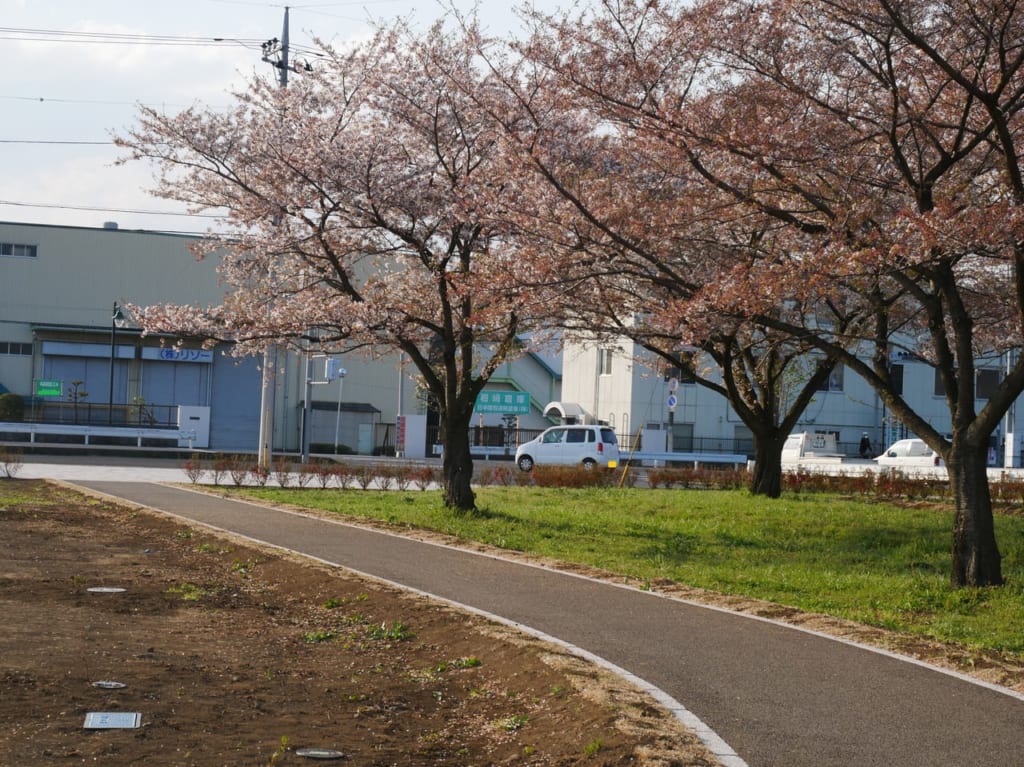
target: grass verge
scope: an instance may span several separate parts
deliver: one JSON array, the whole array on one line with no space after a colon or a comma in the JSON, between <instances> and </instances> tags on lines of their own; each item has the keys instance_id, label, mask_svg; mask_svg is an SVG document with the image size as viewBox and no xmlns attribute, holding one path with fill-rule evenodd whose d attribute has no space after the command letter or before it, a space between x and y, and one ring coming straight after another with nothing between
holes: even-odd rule
<instances>
[{"instance_id":1,"label":"grass verge","mask_svg":"<svg viewBox=\"0 0 1024 767\"><path fill-rule=\"evenodd\" d=\"M233 488L232 493L432 531L513 550L601 568L646 582L664 579L728 594L744 596L972 647L1024 656L1024 517L997 516L996 525L1007 585L1000 588L955 590L949 587L952 511L932 508L907 508L828 495L801 495L772 500L737 491L593 489L548 489L532 487L491 487L478 490L478 514L455 514L442 506L438 492L390 492L267 488Z\"/></svg>"}]
</instances>

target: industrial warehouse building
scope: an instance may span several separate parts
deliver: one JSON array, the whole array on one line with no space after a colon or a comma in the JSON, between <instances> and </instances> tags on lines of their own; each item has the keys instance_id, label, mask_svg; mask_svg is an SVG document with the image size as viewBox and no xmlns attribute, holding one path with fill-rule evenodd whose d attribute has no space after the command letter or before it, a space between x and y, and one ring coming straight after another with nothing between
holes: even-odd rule
<instances>
[{"instance_id":1,"label":"industrial warehouse building","mask_svg":"<svg viewBox=\"0 0 1024 767\"><path fill-rule=\"evenodd\" d=\"M229 344L206 350L194 340L143 335L132 321L126 305L172 304L217 305L223 300L214 258L197 261L188 248L196 237L155 232L124 230L111 223L99 228L68 227L0 222L0 391L21 395L26 403L25 423L1 429L3 442L25 439L40 443L135 444L229 452L258 450L262 387L262 358L231 356ZM339 360L347 376L327 381L324 357L312 358L311 443L367 454L395 445L397 414L427 415L411 370L402 369L396 354L376 358L349 356ZM290 353L278 355L273 388L273 450L294 452L300 450L305 391L305 355ZM500 369L489 392L528 393L529 410L517 416L518 426L537 429L550 424L541 412L546 401L557 398L560 378L552 359L531 354ZM502 412L484 407L478 422L487 428L502 424Z\"/></svg>"},{"instance_id":2,"label":"industrial warehouse building","mask_svg":"<svg viewBox=\"0 0 1024 767\"><path fill-rule=\"evenodd\" d=\"M120 229L110 223L100 229L0 222L0 392L20 394L27 406L24 423L0 426L0 442L132 444L229 452L256 452L259 440L262 358L232 356L228 344L205 350L194 340L142 335L126 312L127 304L219 304L223 298L214 258L198 262L188 248L194 236ZM563 353L530 353L499 368L477 406L474 443L478 455L513 454L516 442L570 413L611 424L627 448L644 433L644 451L750 453L752 436L723 398L690 382L675 383L639 348L624 340L616 344L567 343ZM397 447L399 416L430 418L424 399L418 394L414 371L402 367L397 354L374 358L348 355L336 361L348 374L328 381L324 357L311 359L310 436L316 452L389 452ZM860 378L839 367L805 412L797 431L827 435L847 455L855 455L862 435L867 431L876 450L908 434ZM273 384L273 451L298 452L302 446L306 356L289 352L278 357ZM941 430L948 429L948 413L933 368L923 361L905 356L892 361L902 376L905 396ZM992 440L993 464L1020 466L1023 434L1014 408ZM979 397L1000 378L1002 359L980 365ZM436 450L429 435L405 451L409 456Z\"/></svg>"}]
</instances>

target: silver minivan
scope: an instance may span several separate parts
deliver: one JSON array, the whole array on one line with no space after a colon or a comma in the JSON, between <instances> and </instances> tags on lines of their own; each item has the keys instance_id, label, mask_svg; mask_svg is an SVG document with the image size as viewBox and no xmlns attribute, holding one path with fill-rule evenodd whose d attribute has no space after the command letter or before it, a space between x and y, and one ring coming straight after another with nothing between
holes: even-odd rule
<instances>
[{"instance_id":1,"label":"silver minivan","mask_svg":"<svg viewBox=\"0 0 1024 767\"><path fill-rule=\"evenodd\" d=\"M619 461L619 450L614 430L607 426L591 425L562 425L548 428L536 438L519 446L514 460L521 471L530 471L535 464L581 464L586 468L615 468Z\"/></svg>"}]
</instances>

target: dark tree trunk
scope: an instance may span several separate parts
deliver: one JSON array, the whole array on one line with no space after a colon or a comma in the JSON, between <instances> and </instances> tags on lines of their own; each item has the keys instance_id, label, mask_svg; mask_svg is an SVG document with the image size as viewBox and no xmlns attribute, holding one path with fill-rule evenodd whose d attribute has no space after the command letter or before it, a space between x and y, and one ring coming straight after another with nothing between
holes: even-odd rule
<instances>
[{"instance_id":1,"label":"dark tree trunk","mask_svg":"<svg viewBox=\"0 0 1024 767\"><path fill-rule=\"evenodd\" d=\"M993 586L1002 585L1001 558L995 538L992 507L987 475L987 448L954 447L949 457L948 472L955 499L951 583L954 588Z\"/></svg>"},{"instance_id":2,"label":"dark tree trunk","mask_svg":"<svg viewBox=\"0 0 1024 767\"><path fill-rule=\"evenodd\" d=\"M464 419L447 417L442 419L443 438L443 499L446 507L465 512L471 512L476 510L474 493L471 486L473 464L470 449L470 413Z\"/></svg>"},{"instance_id":3,"label":"dark tree trunk","mask_svg":"<svg viewBox=\"0 0 1024 767\"><path fill-rule=\"evenodd\" d=\"M773 431L771 434L763 435L754 434L754 468L750 486L750 490L752 494L765 496L771 498L778 498L782 491L782 465L781 454L787 436Z\"/></svg>"}]
</instances>

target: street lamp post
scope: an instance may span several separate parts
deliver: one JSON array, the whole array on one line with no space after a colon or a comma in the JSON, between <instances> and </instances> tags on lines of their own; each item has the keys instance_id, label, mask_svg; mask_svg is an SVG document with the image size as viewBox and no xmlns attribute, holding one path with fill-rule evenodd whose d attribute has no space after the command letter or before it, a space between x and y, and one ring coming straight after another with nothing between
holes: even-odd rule
<instances>
[{"instance_id":1,"label":"street lamp post","mask_svg":"<svg viewBox=\"0 0 1024 767\"><path fill-rule=\"evenodd\" d=\"M108 416L108 425L112 425L113 421L114 381L116 346L116 331L118 327L123 327L125 323L125 316L121 307L114 300L111 318L111 331L110 352L109 375Z\"/></svg>"},{"instance_id":2,"label":"street lamp post","mask_svg":"<svg viewBox=\"0 0 1024 767\"><path fill-rule=\"evenodd\" d=\"M336 377L339 382L339 387L337 405L334 446L335 456L338 452L340 432L340 419L344 379L347 374L346 369L338 366L332 368L332 377Z\"/></svg>"}]
</instances>

